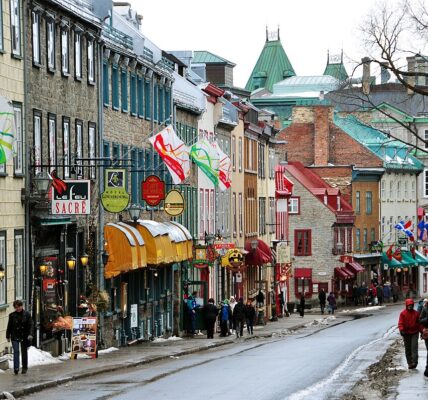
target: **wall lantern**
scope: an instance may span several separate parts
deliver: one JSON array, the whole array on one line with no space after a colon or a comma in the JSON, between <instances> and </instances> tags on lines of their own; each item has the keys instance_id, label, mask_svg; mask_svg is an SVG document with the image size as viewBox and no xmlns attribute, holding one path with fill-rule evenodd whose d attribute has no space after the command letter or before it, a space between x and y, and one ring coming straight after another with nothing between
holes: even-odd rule
<instances>
[{"instance_id":1,"label":"wall lantern","mask_svg":"<svg viewBox=\"0 0 428 400\"><path fill-rule=\"evenodd\" d=\"M44 195L47 193L49 187L50 181L48 174L44 171L36 174L33 180L35 184L36 189L39 194Z\"/></svg>"},{"instance_id":2,"label":"wall lantern","mask_svg":"<svg viewBox=\"0 0 428 400\"><path fill-rule=\"evenodd\" d=\"M46 275L48 270L48 266L44 263L39 266L39 270L41 275L44 276Z\"/></svg>"},{"instance_id":3,"label":"wall lantern","mask_svg":"<svg viewBox=\"0 0 428 400\"><path fill-rule=\"evenodd\" d=\"M141 208L138 204L131 204L133 205L129 206L127 210L131 219L136 223L139 218L140 218Z\"/></svg>"},{"instance_id":4,"label":"wall lantern","mask_svg":"<svg viewBox=\"0 0 428 400\"><path fill-rule=\"evenodd\" d=\"M87 253L85 251L80 257L80 262L83 267L86 267L87 266L89 261L89 257Z\"/></svg>"},{"instance_id":5,"label":"wall lantern","mask_svg":"<svg viewBox=\"0 0 428 400\"><path fill-rule=\"evenodd\" d=\"M69 270L74 270L76 265L76 260L74 256L73 255L69 255L67 258L66 263Z\"/></svg>"}]
</instances>

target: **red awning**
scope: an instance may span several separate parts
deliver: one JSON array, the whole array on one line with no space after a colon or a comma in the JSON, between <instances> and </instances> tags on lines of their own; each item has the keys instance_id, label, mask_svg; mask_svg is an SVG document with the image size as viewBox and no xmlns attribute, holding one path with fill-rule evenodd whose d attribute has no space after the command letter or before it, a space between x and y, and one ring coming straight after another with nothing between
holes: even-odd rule
<instances>
[{"instance_id":1,"label":"red awning","mask_svg":"<svg viewBox=\"0 0 428 400\"><path fill-rule=\"evenodd\" d=\"M347 263L347 268L355 273L358 273L363 272L366 270L360 264L356 262L351 262L353 263Z\"/></svg>"},{"instance_id":2,"label":"red awning","mask_svg":"<svg viewBox=\"0 0 428 400\"><path fill-rule=\"evenodd\" d=\"M355 276L354 272L350 269L346 267L342 267L342 270L351 278L353 278Z\"/></svg>"},{"instance_id":3,"label":"red awning","mask_svg":"<svg viewBox=\"0 0 428 400\"><path fill-rule=\"evenodd\" d=\"M295 268L294 271L294 277L296 278L300 278L311 279L312 277L312 269L310 268Z\"/></svg>"},{"instance_id":4,"label":"red awning","mask_svg":"<svg viewBox=\"0 0 428 400\"><path fill-rule=\"evenodd\" d=\"M336 267L335 270L335 274L338 278L343 280L345 279L349 279L349 275L340 267Z\"/></svg>"},{"instance_id":5,"label":"red awning","mask_svg":"<svg viewBox=\"0 0 428 400\"><path fill-rule=\"evenodd\" d=\"M257 248L253 250L251 242L254 240L248 240L245 244L245 250L249 252L245 257L245 261L246 265L250 265L257 266L269 263L272 263L272 255L270 247L263 241L259 239L253 239L257 241Z\"/></svg>"}]
</instances>

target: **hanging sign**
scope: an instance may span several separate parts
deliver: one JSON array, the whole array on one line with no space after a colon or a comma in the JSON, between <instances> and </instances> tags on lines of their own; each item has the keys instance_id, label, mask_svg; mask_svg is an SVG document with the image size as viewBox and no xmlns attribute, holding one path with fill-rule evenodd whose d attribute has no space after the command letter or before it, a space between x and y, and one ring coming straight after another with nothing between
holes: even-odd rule
<instances>
[{"instance_id":1,"label":"hanging sign","mask_svg":"<svg viewBox=\"0 0 428 400\"><path fill-rule=\"evenodd\" d=\"M78 354L84 354L94 358L96 357L96 349L97 343L96 339L97 327L97 317L84 317L80 318L73 318L72 343L71 359L76 359Z\"/></svg>"},{"instance_id":2,"label":"hanging sign","mask_svg":"<svg viewBox=\"0 0 428 400\"><path fill-rule=\"evenodd\" d=\"M138 326L138 305L136 304L131 304L131 312L130 317L131 315L130 326L132 328L137 328Z\"/></svg>"},{"instance_id":3,"label":"hanging sign","mask_svg":"<svg viewBox=\"0 0 428 400\"><path fill-rule=\"evenodd\" d=\"M154 206L158 205L161 201L165 199L165 182L155 175L151 175L146 178L146 180L142 182L141 187L142 195L142 199L146 201L147 205Z\"/></svg>"},{"instance_id":4,"label":"hanging sign","mask_svg":"<svg viewBox=\"0 0 428 400\"><path fill-rule=\"evenodd\" d=\"M277 261L276 259L277 264L283 264L290 263L291 260L290 247L289 243L285 242L278 242L276 247Z\"/></svg>"},{"instance_id":5,"label":"hanging sign","mask_svg":"<svg viewBox=\"0 0 428 400\"><path fill-rule=\"evenodd\" d=\"M185 205L183 195L178 190L172 189L174 190L170 190L165 198L164 205L164 209L167 214L175 217L180 215L183 213Z\"/></svg>"},{"instance_id":6,"label":"hanging sign","mask_svg":"<svg viewBox=\"0 0 428 400\"><path fill-rule=\"evenodd\" d=\"M51 192L51 210L53 215L73 215L90 214L90 180L67 180L62 182L66 185L59 191L55 185L52 185Z\"/></svg>"},{"instance_id":7,"label":"hanging sign","mask_svg":"<svg viewBox=\"0 0 428 400\"><path fill-rule=\"evenodd\" d=\"M122 168L105 168L104 185L104 191L101 195L101 202L104 209L109 212L114 213L118 213L126 209L129 203L130 196L126 190L126 169Z\"/></svg>"}]
</instances>

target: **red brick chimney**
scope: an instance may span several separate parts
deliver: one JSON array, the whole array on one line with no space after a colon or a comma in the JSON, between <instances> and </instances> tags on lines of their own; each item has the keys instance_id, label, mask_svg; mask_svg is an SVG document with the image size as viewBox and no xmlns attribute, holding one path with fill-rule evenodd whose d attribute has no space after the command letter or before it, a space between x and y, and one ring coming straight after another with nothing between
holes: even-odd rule
<instances>
[{"instance_id":1,"label":"red brick chimney","mask_svg":"<svg viewBox=\"0 0 428 400\"><path fill-rule=\"evenodd\" d=\"M315 106L314 109L314 165L317 166L326 166L329 161L329 141L330 137L329 128L329 123L330 107L324 106Z\"/></svg>"}]
</instances>

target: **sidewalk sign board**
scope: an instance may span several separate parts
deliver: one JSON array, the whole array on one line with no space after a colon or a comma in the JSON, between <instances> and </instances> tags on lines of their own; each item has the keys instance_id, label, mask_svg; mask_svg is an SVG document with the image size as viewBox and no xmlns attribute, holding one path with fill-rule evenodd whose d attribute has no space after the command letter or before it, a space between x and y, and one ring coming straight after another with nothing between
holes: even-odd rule
<instances>
[{"instance_id":1,"label":"sidewalk sign board","mask_svg":"<svg viewBox=\"0 0 428 400\"><path fill-rule=\"evenodd\" d=\"M96 341L97 333L97 317L77 317L73 318L72 343L71 359L76 359L78 354L85 354L93 358L96 358L97 340Z\"/></svg>"}]
</instances>

